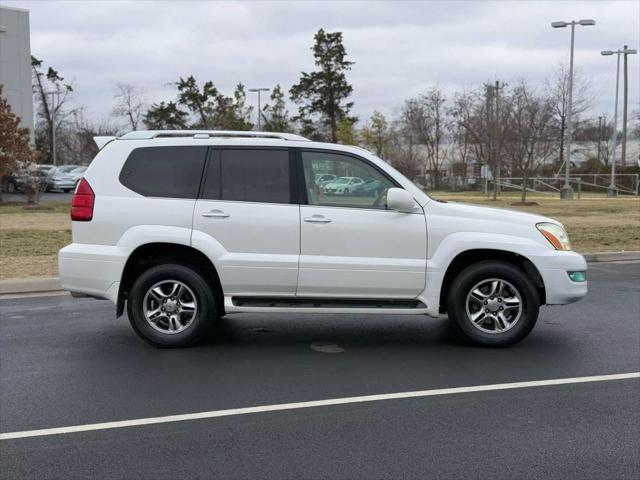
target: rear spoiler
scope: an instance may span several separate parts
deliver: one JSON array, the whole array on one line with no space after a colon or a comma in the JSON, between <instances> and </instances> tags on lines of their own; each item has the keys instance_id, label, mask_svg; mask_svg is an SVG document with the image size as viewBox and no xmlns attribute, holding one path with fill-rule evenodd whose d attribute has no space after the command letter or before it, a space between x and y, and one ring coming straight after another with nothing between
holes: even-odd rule
<instances>
[{"instance_id":1,"label":"rear spoiler","mask_svg":"<svg viewBox=\"0 0 640 480\"><path fill-rule=\"evenodd\" d=\"M94 136L93 138L99 150L103 148L106 144L113 140L117 138L118 137L112 136Z\"/></svg>"}]
</instances>

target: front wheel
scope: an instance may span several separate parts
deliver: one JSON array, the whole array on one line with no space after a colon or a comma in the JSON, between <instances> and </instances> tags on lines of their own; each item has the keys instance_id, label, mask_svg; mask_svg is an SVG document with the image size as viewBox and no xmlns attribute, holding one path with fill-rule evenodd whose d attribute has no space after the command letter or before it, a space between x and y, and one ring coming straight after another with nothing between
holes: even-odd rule
<instances>
[{"instance_id":1,"label":"front wheel","mask_svg":"<svg viewBox=\"0 0 640 480\"><path fill-rule=\"evenodd\" d=\"M154 345L164 347L182 347L194 345L202 341L217 316L214 294L210 285L200 273L186 266L177 264L165 264L153 267L141 274L135 281L130 291L127 306L128 317L133 328L140 337Z\"/></svg>"},{"instance_id":2,"label":"front wheel","mask_svg":"<svg viewBox=\"0 0 640 480\"><path fill-rule=\"evenodd\" d=\"M527 336L535 325L539 311L539 298L535 286L521 270L509 263L497 261L478 262L468 267L458 274L450 286L447 299L447 309L449 317L458 333L471 344L480 346L503 347L513 345Z\"/></svg>"}]
</instances>

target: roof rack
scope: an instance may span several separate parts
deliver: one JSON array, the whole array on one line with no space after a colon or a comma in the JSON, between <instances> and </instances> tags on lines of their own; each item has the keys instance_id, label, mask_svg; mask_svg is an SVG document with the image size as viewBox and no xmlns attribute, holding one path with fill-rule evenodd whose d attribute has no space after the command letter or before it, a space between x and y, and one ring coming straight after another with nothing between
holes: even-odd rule
<instances>
[{"instance_id":1,"label":"roof rack","mask_svg":"<svg viewBox=\"0 0 640 480\"><path fill-rule=\"evenodd\" d=\"M136 131L130 132L120 137L121 140L145 140L159 138L184 137L200 139L215 138L251 138L274 139L293 141L310 141L306 138L299 135L288 133L244 131L208 130L148 130L146 131Z\"/></svg>"}]
</instances>

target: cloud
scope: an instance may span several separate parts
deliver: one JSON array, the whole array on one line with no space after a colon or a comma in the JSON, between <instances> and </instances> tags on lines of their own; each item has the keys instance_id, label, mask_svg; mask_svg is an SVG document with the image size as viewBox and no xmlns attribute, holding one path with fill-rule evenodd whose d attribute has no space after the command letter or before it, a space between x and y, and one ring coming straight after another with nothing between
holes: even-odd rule
<instances>
[{"instance_id":1,"label":"cloud","mask_svg":"<svg viewBox=\"0 0 640 480\"><path fill-rule=\"evenodd\" d=\"M201 81L210 79L223 91L230 94L238 80L249 86L272 86L279 82L287 90L299 77L300 71L313 69L311 47L313 34L320 28L343 31L349 58L356 62L348 77L354 86L355 114L365 118L375 109L390 113L406 98L436 84L450 91L469 87L499 78L513 84L523 77L542 87L558 61L569 58L569 29L551 29L550 21L595 18L597 26L576 28L576 66L591 79L596 97L595 112L614 110L615 59L598 55L600 50L620 48L625 43L638 48L640 7L639 2L478 2L451 1L447 2L264 2L72 1L48 2L4 0L3 4L30 9L32 53L76 81L76 102L86 105L93 116L103 118L111 113L115 81L144 85L152 102L174 97L169 83L192 73ZM638 58L630 58L630 105L638 105Z\"/></svg>"}]
</instances>

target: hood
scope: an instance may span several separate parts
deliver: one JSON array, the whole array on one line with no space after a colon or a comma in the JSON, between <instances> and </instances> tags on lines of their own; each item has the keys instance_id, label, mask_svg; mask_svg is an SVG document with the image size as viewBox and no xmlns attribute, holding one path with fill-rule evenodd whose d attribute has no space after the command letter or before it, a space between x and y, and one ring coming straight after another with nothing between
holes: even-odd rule
<instances>
[{"instance_id":1,"label":"hood","mask_svg":"<svg viewBox=\"0 0 640 480\"><path fill-rule=\"evenodd\" d=\"M438 214L447 215L453 217L468 218L476 221L481 220L504 222L513 224L528 225L533 226L538 223L547 222L562 226L562 224L556 220L544 216L507 209L489 207L453 202L449 202L445 203L436 201L430 201L428 206L436 209Z\"/></svg>"}]
</instances>

